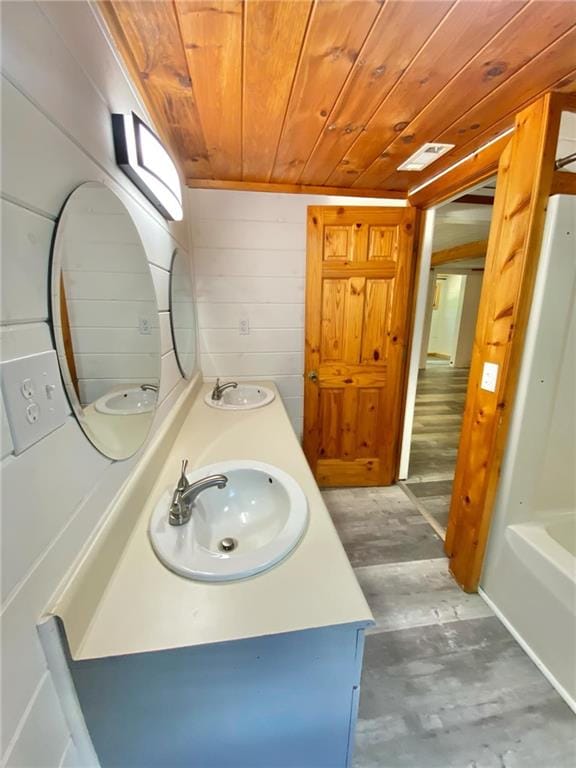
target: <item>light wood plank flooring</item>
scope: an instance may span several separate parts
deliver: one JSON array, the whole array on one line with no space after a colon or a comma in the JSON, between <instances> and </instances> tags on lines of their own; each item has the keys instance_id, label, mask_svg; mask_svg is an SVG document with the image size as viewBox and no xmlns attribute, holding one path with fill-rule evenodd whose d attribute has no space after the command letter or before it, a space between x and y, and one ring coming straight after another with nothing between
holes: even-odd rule
<instances>
[{"instance_id":1,"label":"light wood plank flooring","mask_svg":"<svg viewBox=\"0 0 576 768\"><path fill-rule=\"evenodd\" d=\"M469 372L468 368L455 369L444 363L429 361L427 368L421 371L418 380L408 479L405 484L405 489L421 512L426 515L439 534L444 538L449 509Z\"/></svg>"},{"instance_id":2,"label":"light wood plank flooring","mask_svg":"<svg viewBox=\"0 0 576 768\"><path fill-rule=\"evenodd\" d=\"M449 576L440 538L401 486L387 488L329 489L322 493L378 625L369 631L366 642L354 768L573 768L576 764L576 739L574 715L479 596L464 594Z\"/></svg>"}]
</instances>

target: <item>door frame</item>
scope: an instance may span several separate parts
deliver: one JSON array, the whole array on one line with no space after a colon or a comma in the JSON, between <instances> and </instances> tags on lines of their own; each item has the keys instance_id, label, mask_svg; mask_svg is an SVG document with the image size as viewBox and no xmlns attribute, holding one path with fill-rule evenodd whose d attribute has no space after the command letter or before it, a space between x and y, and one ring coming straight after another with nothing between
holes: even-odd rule
<instances>
[{"instance_id":1,"label":"door frame","mask_svg":"<svg viewBox=\"0 0 576 768\"><path fill-rule=\"evenodd\" d=\"M516 115L514 129L428 185L417 190L408 199L428 211L482 185L497 170L497 187L469 381L445 547L453 576L465 592L476 592L480 581L516 388L543 234L548 197L554 193L576 194L576 176L555 169L555 155L562 110L576 112L576 94L548 93ZM490 314L490 269L494 278L514 261L516 266L509 289L510 303L510 333L500 346L500 368L496 392L488 393L479 387L483 361L491 360L489 342L497 330L497 322L503 318ZM415 314L424 312L427 291L419 290L415 303ZM422 258L417 280L419 288L427 284L426 259ZM418 327L415 322L415 337L412 342L411 361L417 358L422 342L416 335ZM411 436L411 412L405 414L404 440ZM466 440L474 429L474 452ZM527 155L533 159L529 165L524 161ZM416 386L411 379L408 392ZM472 481L480 475L481 482ZM512 250L511 242L519 245Z\"/></svg>"},{"instance_id":2,"label":"door frame","mask_svg":"<svg viewBox=\"0 0 576 768\"><path fill-rule=\"evenodd\" d=\"M433 270L442 267L442 262L434 265L433 238L436 221L436 211L448 204L482 187L490 178L483 175L483 180L464 190L458 190L450 197L422 211L422 238L420 242L419 270L415 276L413 319L413 331L410 342L410 356L407 375L407 381L398 473L398 480L403 481L408 479L410 457L417 388L423 344L428 340L427 334L429 330L428 313L430 278ZM445 272L457 272L458 260L447 258ZM465 259L480 255L479 253L467 253L460 256L459 260ZM492 200L489 196L485 200Z\"/></svg>"}]
</instances>

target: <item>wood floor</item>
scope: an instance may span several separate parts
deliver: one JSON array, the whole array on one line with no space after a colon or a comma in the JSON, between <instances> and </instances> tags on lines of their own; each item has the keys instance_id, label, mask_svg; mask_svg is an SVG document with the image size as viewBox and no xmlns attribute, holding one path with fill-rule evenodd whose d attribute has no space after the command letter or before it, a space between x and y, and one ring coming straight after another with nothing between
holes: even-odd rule
<instances>
[{"instance_id":1,"label":"wood floor","mask_svg":"<svg viewBox=\"0 0 576 768\"><path fill-rule=\"evenodd\" d=\"M366 639L354 768L573 768L576 764L576 733L573 713L478 595L463 594L450 577L440 538L400 485L386 488L336 489L322 493L377 623Z\"/></svg>"},{"instance_id":2,"label":"wood floor","mask_svg":"<svg viewBox=\"0 0 576 768\"><path fill-rule=\"evenodd\" d=\"M456 369L443 362L429 361L426 369L421 371L418 380L408 479L403 486L423 515L429 516L429 521L443 538L447 524L457 452L463 415L469 368Z\"/></svg>"}]
</instances>

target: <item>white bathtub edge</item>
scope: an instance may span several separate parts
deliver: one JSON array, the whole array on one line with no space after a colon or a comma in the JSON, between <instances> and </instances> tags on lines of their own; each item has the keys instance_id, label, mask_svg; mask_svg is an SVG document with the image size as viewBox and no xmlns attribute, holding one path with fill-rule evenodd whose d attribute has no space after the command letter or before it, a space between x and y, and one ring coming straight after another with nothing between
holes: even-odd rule
<instances>
[{"instance_id":1,"label":"white bathtub edge","mask_svg":"<svg viewBox=\"0 0 576 768\"><path fill-rule=\"evenodd\" d=\"M498 618L529 657L576 715L576 701L560 683L541 660L531 647L520 634L481 587L478 587L478 593Z\"/></svg>"}]
</instances>

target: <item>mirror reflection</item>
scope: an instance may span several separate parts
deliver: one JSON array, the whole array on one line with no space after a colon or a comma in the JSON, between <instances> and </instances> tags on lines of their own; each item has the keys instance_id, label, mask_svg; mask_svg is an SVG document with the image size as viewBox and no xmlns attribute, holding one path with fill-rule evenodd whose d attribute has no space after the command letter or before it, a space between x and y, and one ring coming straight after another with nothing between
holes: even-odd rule
<instances>
[{"instance_id":1,"label":"mirror reflection","mask_svg":"<svg viewBox=\"0 0 576 768\"><path fill-rule=\"evenodd\" d=\"M158 313L154 287L147 258L137 230L125 206L112 190L100 183L90 182L78 187L67 200L58 223L53 253L51 283L51 309L55 341L65 386L72 408L83 430L98 450L114 460L130 457L145 441L154 416L160 381L160 346Z\"/></svg>"},{"instance_id":2,"label":"mirror reflection","mask_svg":"<svg viewBox=\"0 0 576 768\"><path fill-rule=\"evenodd\" d=\"M196 365L196 313L193 282L190 263L185 255L176 250L173 254L170 285L170 303L172 331L175 351L177 359L182 375L188 379L193 375Z\"/></svg>"}]
</instances>

